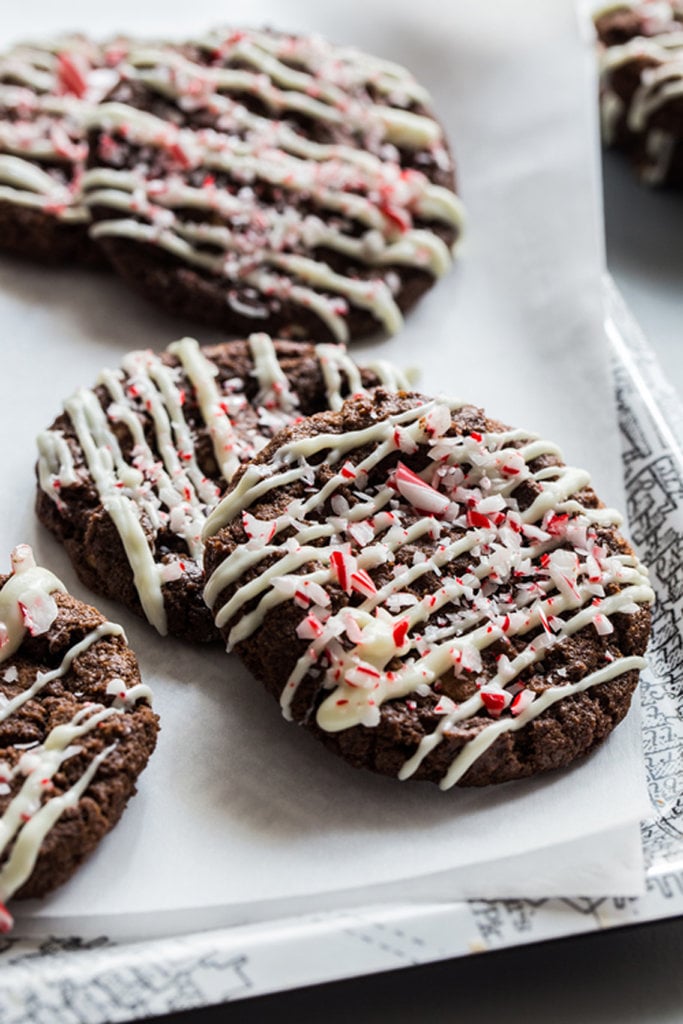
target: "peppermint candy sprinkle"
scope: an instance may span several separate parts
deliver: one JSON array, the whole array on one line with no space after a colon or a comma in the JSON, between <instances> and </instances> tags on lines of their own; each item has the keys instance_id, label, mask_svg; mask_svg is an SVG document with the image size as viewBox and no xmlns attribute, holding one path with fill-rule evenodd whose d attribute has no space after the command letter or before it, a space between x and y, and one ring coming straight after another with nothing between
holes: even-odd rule
<instances>
[{"instance_id":1,"label":"peppermint candy sprinkle","mask_svg":"<svg viewBox=\"0 0 683 1024\"><path fill-rule=\"evenodd\" d=\"M277 505L277 491L309 478L312 485L277 518L275 530L258 546L211 546L220 559L206 583L205 598L232 648L257 633L271 609L315 585L317 608L308 605L296 633L304 645L282 690L282 711L288 718L301 683L313 672L317 691L325 694L315 713L317 725L328 732L378 724L386 701L438 695L439 722L402 766L400 778L409 778L443 740L474 716L481 724L464 743L440 781L444 790L455 784L502 733L518 731L559 700L645 666L640 656L622 656L608 645L615 615L632 615L654 599L646 570L633 554L609 546L604 537L620 520L616 512L580 500L590 482L586 472L561 464L557 447L522 430L462 430L469 409L458 402L426 400L414 395L398 402L379 392L374 407L361 400L363 426L341 433L331 431L284 441L268 462L251 465L210 516L204 534L211 538L244 513L258 517L259 502ZM578 680L568 682L558 669L540 689L526 687L535 667L582 629L590 628L606 642L604 663ZM465 687L458 703L441 694L442 682L451 677ZM409 449L415 452L411 468L403 462ZM228 599L220 606L216 600L227 587ZM374 412L384 401L392 414Z\"/></svg>"}]
</instances>

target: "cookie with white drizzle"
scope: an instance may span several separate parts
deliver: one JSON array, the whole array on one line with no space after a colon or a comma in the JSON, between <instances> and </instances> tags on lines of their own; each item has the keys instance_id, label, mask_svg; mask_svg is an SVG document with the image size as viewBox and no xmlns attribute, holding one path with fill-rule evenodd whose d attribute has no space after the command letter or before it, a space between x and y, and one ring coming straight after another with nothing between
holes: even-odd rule
<instances>
[{"instance_id":1,"label":"cookie with white drizzle","mask_svg":"<svg viewBox=\"0 0 683 1024\"><path fill-rule=\"evenodd\" d=\"M602 132L605 143L624 150L630 157L642 180L649 185L683 185L683 3L679 0L638 0L613 4L596 12L594 19L600 47Z\"/></svg>"},{"instance_id":2,"label":"cookie with white drizzle","mask_svg":"<svg viewBox=\"0 0 683 1024\"><path fill-rule=\"evenodd\" d=\"M83 36L64 36L42 43L19 44L0 54L0 249L32 259L59 262L77 260L92 263L104 262L101 250L88 236L90 213L80 198L80 183L87 155L85 117L113 86L117 78L114 68L126 50L123 40L100 46Z\"/></svg>"},{"instance_id":3,"label":"cookie with white drizzle","mask_svg":"<svg viewBox=\"0 0 683 1024\"><path fill-rule=\"evenodd\" d=\"M351 764L402 778L429 779L443 787L501 782L565 766L596 747L626 713L644 661L653 595L646 571L617 529L619 515L599 503L586 472L563 465L557 447L524 431L507 428L471 405L379 390L347 401L338 413L322 413L287 428L238 474L206 525L206 597L225 640L281 704L285 716L301 724Z\"/></svg>"},{"instance_id":4,"label":"cookie with white drizzle","mask_svg":"<svg viewBox=\"0 0 683 1024\"><path fill-rule=\"evenodd\" d=\"M0 575L0 931L8 931L13 921L4 904L11 898L39 898L65 882L119 819L156 744L159 720L149 705L150 689L141 682L137 661L120 626L107 621L98 611L72 597L55 574L36 565L30 547L21 544L12 553L12 575Z\"/></svg>"},{"instance_id":5,"label":"cookie with white drizzle","mask_svg":"<svg viewBox=\"0 0 683 1024\"><path fill-rule=\"evenodd\" d=\"M40 519L63 542L83 583L95 592L116 599L144 616L160 631L194 641L218 640L218 634L203 600L202 531L205 521L240 464L255 455L279 429L301 415L341 406L344 396L381 383L390 387L406 386L405 377L383 360L360 370L341 346L274 340L263 333L201 349L192 338L181 339L159 355L148 350L128 353L119 371L103 370L94 389L83 388L64 403L64 411L39 438L37 513Z\"/></svg>"},{"instance_id":6,"label":"cookie with white drizzle","mask_svg":"<svg viewBox=\"0 0 683 1024\"><path fill-rule=\"evenodd\" d=\"M405 312L449 267L462 224L461 206L455 194L453 162L441 127L432 114L429 96L406 69L349 48L334 47L320 38L261 31L214 31L178 49L143 47L132 50L120 70L121 82L91 116L89 169L83 180L84 200L96 222L92 230L118 272L137 289L175 313L197 318L238 335L257 329L289 337L346 340L379 329L395 333Z\"/></svg>"}]
</instances>

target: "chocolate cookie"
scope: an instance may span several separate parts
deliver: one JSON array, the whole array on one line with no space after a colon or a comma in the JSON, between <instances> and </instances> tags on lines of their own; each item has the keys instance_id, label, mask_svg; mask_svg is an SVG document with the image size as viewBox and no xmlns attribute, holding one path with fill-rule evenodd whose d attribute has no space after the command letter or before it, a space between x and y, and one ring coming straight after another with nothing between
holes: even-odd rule
<instances>
[{"instance_id":1,"label":"chocolate cookie","mask_svg":"<svg viewBox=\"0 0 683 1024\"><path fill-rule=\"evenodd\" d=\"M91 116L89 170L84 179L84 200L96 222L92 231L119 273L137 289L174 313L196 318L239 335L257 329L293 338L318 337L341 341L379 329L394 332L400 328L403 314L451 263L451 249L461 230L461 207L454 193L454 167L442 129L431 112L429 96L405 69L354 50L334 47L318 37L301 37L264 31L214 32L184 47L133 49L121 71L121 82Z\"/></svg>"},{"instance_id":2,"label":"chocolate cookie","mask_svg":"<svg viewBox=\"0 0 683 1024\"><path fill-rule=\"evenodd\" d=\"M8 931L13 921L3 904L10 898L40 898L67 880L119 819L130 797L136 792L136 782L155 746L159 722L148 704L150 690L141 682L136 658L127 645L122 628L106 620L98 611L68 595L63 584L49 571L36 566L30 547L21 544L12 554L12 575L0 577L0 931Z\"/></svg>"},{"instance_id":3,"label":"chocolate cookie","mask_svg":"<svg viewBox=\"0 0 683 1024\"><path fill-rule=\"evenodd\" d=\"M640 0L640 2L613 5L596 16L595 21L600 47L601 71L601 108L603 136L606 143L624 150L630 157L642 180L651 185L683 185L683 3L679 0Z\"/></svg>"},{"instance_id":4,"label":"chocolate cookie","mask_svg":"<svg viewBox=\"0 0 683 1024\"><path fill-rule=\"evenodd\" d=\"M87 154L85 116L115 83L117 77L113 68L123 55L124 48L121 42L100 46L81 36L67 36L48 43L18 45L0 55L0 248L9 252L41 261L66 262L77 260L93 263L104 262L100 248L88 237L90 214L80 198L80 184Z\"/></svg>"},{"instance_id":5,"label":"chocolate cookie","mask_svg":"<svg viewBox=\"0 0 683 1024\"><path fill-rule=\"evenodd\" d=\"M284 713L353 765L388 774L440 782L441 787L496 783L566 766L598 745L627 712L649 634L651 592L645 570L617 529L619 514L603 507L590 487L588 473L563 465L557 447L522 430L509 429L469 405L376 389L373 395L350 398L339 411L322 413L288 427L239 473L206 525L206 597L226 641L281 704Z\"/></svg>"},{"instance_id":6,"label":"chocolate cookie","mask_svg":"<svg viewBox=\"0 0 683 1024\"><path fill-rule=\"evenodd\" d=\"M303 414L341 406L343 396L382 383L392 387L406 383L386 362L360 371L340 346L273 340L263 333L249 338L200 349L196 341L185 337L159 356L148 350L127 354L119 371L104 370L94 390L82 389L64 404L64 412L38 439L39 449L37 511L39 518L63 542L82 581L92 590L120 601L145 617L161 632L196 641L216 640L219 636L203 601L202 532L204 521L241 463L255 455L282 426Z\"/></svg>"}]
</instances>

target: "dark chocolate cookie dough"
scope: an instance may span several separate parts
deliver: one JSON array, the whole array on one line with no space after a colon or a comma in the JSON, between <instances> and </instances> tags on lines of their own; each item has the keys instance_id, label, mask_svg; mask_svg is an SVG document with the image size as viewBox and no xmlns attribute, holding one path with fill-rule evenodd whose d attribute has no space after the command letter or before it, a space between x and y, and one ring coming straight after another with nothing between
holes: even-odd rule
<instances>
[{"instance_id":1,"label":"dark chocolate cookie dough","mask_svg":"<svg viewBox=\"0 0 683 1024\"><path fill-rule=\"evenodd\" d=\"M192 339L184 338L159 355L147 350L127 354L119 371L103 371L94 390L81 389L64 404L64 411L39 438L37 513L42 522L63 542L82 581L93 591L118 600L147 618L161 632L200 642L219 638L203 600L202 533L204 521L240 464L258 451L283 426L299 416L342 405L342 397L379 383L394 387L404 380L384 361L361 371L340 346L286 341L256 333L248 339L202 348Z\"/></svg>"},{"instance_id":2,"label":"dark chocolate cookie dough","mask_svg":"<svg viewBox=\"0 0 683 1024\"><path fill-rule=\"evenodd\" d=\"M41 897L66 881L120 817L155 746L158 728L157 717L148 705L149 689L141 683L137 662L120 627L107 621L98 611L70 596L55 575L35 565L30 548L22 544L12 553L12 575L0 577L0 930L7 930L12 922L3 905L7 899Z\"/></svg>"},{"instance_id":3,"label":"dark chocolate cookie dough","mask_svg":"<svg viewBox=\"0 0 683 1024\"><path fill-rule=\"evenodd\" d=\"M643 181L651 185L683 186L683 3L679 0L642 0L613 5L596 15L595 22L599 42L601 66L601 107L603 134L606 143L621 149L627 153Z\"/></svg>"},{"instance_id":4,"label":"dark chocolate cookie dough","mask_svg":"<svg viewBox=\"0 0 683 1024\"><path fill-rule=\"evenodd\" d=\"M133 49L121 71L121 81L91 117L89 171L84 178L84 200L96 222L92 231L118 272L138 290L176 314L192 317L240 335L257 329L293 338L317 337L341 341L379 329L392 332L400 328L402 316L450 265L452 247L461 229L461 209L454 192L454 165L442 130L432 113L428 94L405 69L351 49L334 47L321 39L263 31L215 32L177 49L146 47Z\"/></svg>"},{"instance_id":5,"label":"dark chocolate cookie dough","mask_svg":"<svg viewBox=\"0 0 683 1024\"><path fill-rule=\"evenodd\" d=\"M353 765L404 778L427 779L448 786L497 783L563 767L595 748L627 713L649 635L651 591L646 572L617 528L620 516L599 503L586 472L565 466L556 447L522 430L510 430L471 406L378 389L371 395L349 399L338 412L325 412L287 427L239 473L206 525L206 596L224 637L292 718Z\"/></svg>"}]
</instances>

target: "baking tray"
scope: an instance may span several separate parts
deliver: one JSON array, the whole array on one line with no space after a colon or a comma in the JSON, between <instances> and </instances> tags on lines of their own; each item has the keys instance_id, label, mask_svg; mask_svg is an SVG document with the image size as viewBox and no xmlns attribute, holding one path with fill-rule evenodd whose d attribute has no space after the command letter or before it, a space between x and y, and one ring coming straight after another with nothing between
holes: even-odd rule
<instances>
[{"instance_id":1,"label":"baking tray","mask_svg":"<svg viewBox=\"0 0 683 1024\"><path fill-rule=\"evenodd\" d=\"M655 355L610 278L604 278L605 332L610 344L621 440L630 534L643 560L651 566L656 597L649 670L642 674L643 741L652 813L641 825L646 867L646 893L639 898L576 899L386 903L133 943L115 943L105 935L87 941L73 934L30 939L16 935L0 940L0 1022L48 1021L52 1024L94 1024L129 1020L498 949L683 915L683 634L681 627L683 536L683 405L663 375Z\"/></svg>"}]
</instances>

